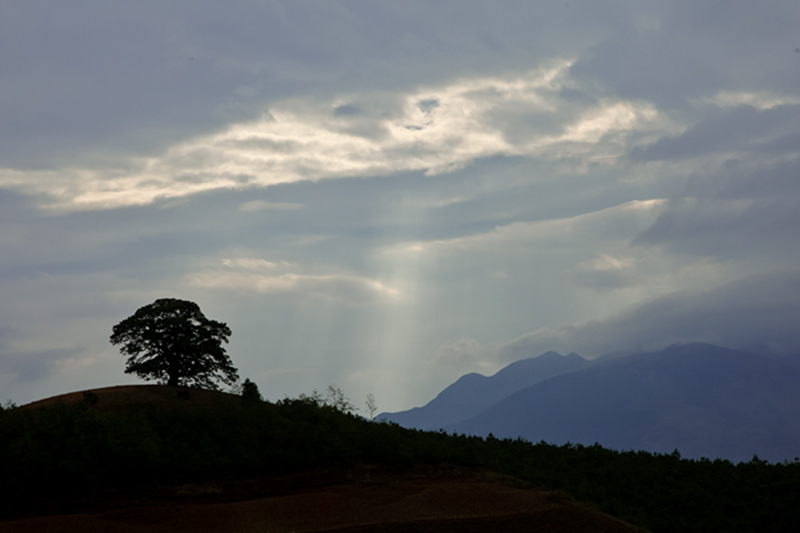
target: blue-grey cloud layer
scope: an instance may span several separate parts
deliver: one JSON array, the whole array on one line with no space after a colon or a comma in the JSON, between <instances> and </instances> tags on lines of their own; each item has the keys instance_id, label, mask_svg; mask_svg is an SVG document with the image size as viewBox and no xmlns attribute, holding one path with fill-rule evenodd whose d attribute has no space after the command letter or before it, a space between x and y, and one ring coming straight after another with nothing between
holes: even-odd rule
<instances>
[{"instance_id":1,"label":"blue-grey cloud layer","mask_svg":"<svg viewBox=\"0 0 800 533\"><path fill-rule=\"evenodd\" d=\"M125 381L122 359L106 341L112 325L160 296L195 299L210 317L227 322L234 331L230 351L236 363L273 399L337 383L358 399L372 390L382 411L409 408L466 370L490 371L507 360L553 349L592 356L697 339L779 355L797 352L795 292L800 232L800 96L800 8L791 2L574 2L565 3L485 2L202 2L7 4L0 8L0 299L0 377L1 392L19 402L69 390Z\"/></svg>"}]
</instances>

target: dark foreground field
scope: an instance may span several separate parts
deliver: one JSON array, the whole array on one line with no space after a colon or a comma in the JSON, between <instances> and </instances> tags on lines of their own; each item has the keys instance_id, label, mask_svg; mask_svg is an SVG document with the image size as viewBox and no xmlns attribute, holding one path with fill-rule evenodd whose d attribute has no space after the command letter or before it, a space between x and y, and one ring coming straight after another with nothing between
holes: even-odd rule
<instances>
[{"instance_id":1,"label":"dark foreground field","mask_svg":"<svg viewBox=\"0 0 800 533\"><path fill-rule=\"evenodd\" d=\"M363 531L400 532L576 532L629 532L638 530L592 510L577 505L546 491L522 487L502 478L475 474L430 473L363 479L351 483L293 491L285 495L224 502L226 495L213 485L180 487L176 499L142 502L136 505L117 507L97 511L36 517L0 522L0 530L7 533L58 531L66 533L117 532L215 532L238 533L261 532L359 532Z\"/></svg>"}]
</instances>

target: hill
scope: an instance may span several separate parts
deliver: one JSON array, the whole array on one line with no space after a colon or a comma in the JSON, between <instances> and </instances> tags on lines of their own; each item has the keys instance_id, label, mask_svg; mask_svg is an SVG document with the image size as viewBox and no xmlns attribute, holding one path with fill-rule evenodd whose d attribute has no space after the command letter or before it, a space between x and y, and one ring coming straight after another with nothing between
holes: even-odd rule
<instances>
[{"instance_id":1,"label":"hill","mask_svg":"<svg viewBox=\"0 0 800 533\"><path fill-rule=\"evenodd\" d=\"M22 408L0 409L0 530L5 531L185 531L253 531L268 523L277 531L630 531L619 519L655 531L792 531L800 521L800 463L770 464L759 459L737 464L726 461L691 461L669 454L609 450L599 446L535 444L519 439L486 438L407 429L391 423L375 423L310 397L270 402L193 389L145 386L80 392Z\"/></svg>"},{"instance_id":2,"label":"hill","mask_svg":"<svg viewBox=\"0 0 800 533\"><path fill-rule=\"evenodd\" d=\"M396 426L371 423L307 398L271 404L208 390L152 385L128 385L74 392L41 400L1 414L0 436L7 437L2 463L4 500L22 504L5 508L13 514L0 513L0 529L7 532L113 530L136 531L249 531L268 522L272 531L433 531L538 530L554 532L584 530L626 533L639 530L551 491L533 488L517 480L473 466L415 466L428 461L410 446L405 459L389 446L374 455L366 451L373 445L362 443L359 450L352 442L372 430L402 437L415 437ZM262 457L247 456L258 450L242 425L255 426ZM271 448L265 440L280 441L280 449ZM272 418L269 430L263 418L266 413ZM238 451L232 442L247 443Z\"/></svg>"},{"instance_id":3,"label":"hill","mask_svg":"<svg viewBox=\"0 0 800 533\"><path fill-rule=\"evenodd\" d=\"M574 352L564 357L556 352L550 351L539 356L518 361L510 364L490 377L475 373L466 374L446 388L425 406L394 413L382 413L376 418L394 422L404 427L428 430L437 430L475 416L516 392L544 380L586 367L590 363Z\"/></svg>"},{"instance_id":4,"label":"hill","mask_svg":"<svg viewBox=\"0 0 800 533\"><path fill-rule=\"evenodd\" d=\"M579 371L555 377L519 391L469 420L447 426L446 430L486 436L491 433L499 437L521 437L535 442L541 440L553 443L597 443L615 449L642 449L654 452L669 452L677 448L685 457L718 457L738 461L747 460L755 454L770 461L791 460L800 455L800 373L773 359L701 343L672 346L660 352L640 354L602 362Z\"/></svg>"},{"instance_id":5,"label":"hill","mask_svg":"<svg viewBox=\"0 0 800 533\"><path fill-rule=\"evenodd\" d=\"M222 392L195 388L160 385L121 385L74 392L59 395L32 402L19 408L32 411L44 407L51 407L61 405L74 405L82 402L87 403L101 411L127 411L148 406L157 406L161 408L166 408L191 405L198 408L211 405L223 399L230 401L239 399L236 396Z\"/></svg>"}]
</instances>

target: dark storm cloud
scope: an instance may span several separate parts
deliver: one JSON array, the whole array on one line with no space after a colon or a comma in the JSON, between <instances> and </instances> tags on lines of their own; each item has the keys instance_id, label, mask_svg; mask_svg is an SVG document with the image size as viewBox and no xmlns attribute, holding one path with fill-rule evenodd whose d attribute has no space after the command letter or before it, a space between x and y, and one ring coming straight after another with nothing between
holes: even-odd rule
<instances>
[{"instance_id":1,"label":"dark storm cloud","mask_svg":"<svg viewBox=\"0 0 800 533\"><path fill-rule=\"evenodd\" d=\"M72 160L75 151L101 147L149 152L161 150L163 142L224 124L230 117L215 116L214 111L237 86L246 83L248 75L231 68L223 77L215 59L192 43L179 43L176 38L183 33L182 22L172 25L157 16L149 20L144 14L153 7L120 3L95 4L78 1L69 5L61 3L16 3L2 7L3 28L0 34L0 56L5 74L0 82L0 122L0 164L21 168L48 167L53 157ZM160 16L171 10L162 7Z\"/></svg>"},{"instance_id":2,"label":"dark storm cloud","mask_svg":"<svg viewBox=\"0 0 800 533\"><path fill-rule=\"evenodd\" d=\"M35 210L34 203L34 199L27 195L12 191L0 188L0 221L4 224L6 228L14 224L23 222L33 216Z\"/></svg>"},{"instance_id":3,"label":"dark storm cloud","mask_svg":"<svg viewBox=\"0 0 800 533\"><path fill-rule=\"evenodd\" d=\"M221 128L232 121L252 119L269 100L284 98L315 85L320 76L340 67L340 56L359 43L356 31L343 31L351 22L349 12L337 3L315 3L313 9L299 2L273 3L239 1L222 7L206 2L140 3L110 2L99 5L78 0L69 4L53 3L44 8L34 3L5 4L2 9L3 30L0 34L0 61L5 75L0 79L0 164L19 168L48 167L54 159L70 161L90 148L95 155L99 147L112 152L157 153L168 143Z\"/></svg>"},{"instance_id":4,"label":"dark storm cloud","mask_svg":"<svg viewBox=\"0 0 800 533\"><path fill-rule=\"evenodd\" d=\"M642 276L636 273L633 269L617 270L580 270L572 274L571 278L579 285L599 291L604 292L634 286L642 282Z\"/></svg>"},{"instance_id":5,"label":"dark storm cloud","mask_svg":"<svg viewBox=\"0 0 800 533\"><path fill-rule=\"evenodd\" d=\"M597 35L599 23L591 3L568 10L559 5L533 6L526 2L510 2L502 9L479 2L300 2L237 1L225 5L195 1L125 3L77 1L68 3L5 3L0 9L0 61L3 71L0 86L0 164L17 168L46 168L104 154L158 154L165 146L189 137L221 129L231 122L252 120L272 101L299 95L359 91L365 88L396 91L455 77L523 68L554 55L573 54ZM552 26L568 20L577 32L567 38Z\"/></svg>"},{"instance_id":6,"label":"dark storm cloud","mask_svg":"<svg viewBox=\"0 0 800 533\"><path fill-rule=\"evenodd\" d=\"M333 114L335 116L351 116L363 114L363 110L359 106L355 105L347 104L342 105L338 106L334 109Z\"/></svg>"},{"instance_id":7,"label":"dark storm cloud","mask_svg":"<svg viewBox=\"0 0 800 533\"><path fill-rule=\"evenodd\" d=\"M750 276L702 293L677 292L634 307L627 311L603 320L597 320L558 329L541 330L521 337L505 345L499 352L503 360L514 360L542 353L548 349L553 349L566 353L572 351L591 357L612 353L627 353L660 349L677 342L701 341L772 356L800 354L800 301L796 295L800 293L800 271L793 271Z\"/></svg>"},{"instance_id":8,"label":"dark storm cloud","mask_svg":"<svg viewBox=\"0 0 800 533\"><path fill-rule=\"evenodd\" d=\"M24 336L8 327L0 327L0 376L11 377L16 381L27 382L33 382L44 378L50 374L58 361L67 358L74 357L80 352L76 349L59 349L38 351L32 350L25 351L16 349L12 347L13 342Z\"/></svg>"},{"instance_id":9,"label":"dark storm cloud","mask_svg":"<svg viewBox=\"0 0 800 533\"><path fill-rule=\"evenodd\" d=\"M12 284L23 279L34 279L40 276L63 276L113 273L128 278L150 280L172 276L198 263L201 257L229 248L232 244L228 231L239 232L238 243L265 243L265 233L279 242L287 232L295 239L298 232L292 233L290 227L283 231L271 228L268 234L265 229L282 217L271 212L253 216L249 213L239 213L238 208L242 202L253 197L246 194L223 191L198 195L183 203L172 205L166 200L149 205L128 207L114 210L56 213L37 210L26 196L0 189L0 222L4 226L0 241L3 252L0 256L0 283ZM47 301L47 294L40 294L41 302ZM222 220L226 221L226 227L219 225ZM291 226L291 219L284 224Z\"/></svg>"},{"instance_id":10,"label":"dark storm cloud","mask_svg":"<svg viewBox=\"0 0 800 533\"><path fill-rule=\"evenodd\" d=\"M9 376L20 382L34 382L45 378L51 374L57 362L63 359L74 357L79 354L81 350L71 350L61 349L32 352L22 352L8 349L0 345L0 373Z\"/></svg>"},{"instance_id":11,"label":"dark storm cloud","mask_svg":"<svg viewBox=\"0 0 800 533\"><path fill-rule=\"evenodd\" d=\"M664 137L650 145L634 148L631 152L631 158L635 161L650 161L691 158L716 153L728 154L738 152L766 152L775 154L800 152L800 144L793 144L797 139L800 116L800 105L778 105L761 111L749 106L743 105L730 109L713 109L708 115L679 135Z\"/></svg>"},{"instance_id":12,"label":"dark storm cloud","mask_svg":"<svg viewBox=\"0 0 800 533\"><path fill-rule=\"evenodd\" d=\"M728 81L720 66L708 63L702 55L694 53L699 48L693 37L688 41L662 28L651 32L640 32L629 26L621 30L618 34L599 45L588 55L580 59L572 69L576 77L597 80L608 86L611 92L624 98L645 99L670 107L689 98L713 92Z\"/></svg>"},{"instance_id":13,"label":"dark storm cloud","mask_svg":"<svg viewBox=\"0 0 800 533\"><path fill-rule=\"evenodd\" d=\"M704 2L684 1L650 3L649 9L629 12L616 23L615 31L609 33L607 38L582 57L573 68L575 76L621 97L649 100L666 109L685 109L690 99L712 96L721 90L770 90L792 94L800 84L800 73L790 42L796 38L796 29L800 23L800 14L791 2L773 3L768 10L761 4L743 1L730 2L719 0Z\"/></svg>"},{"instance_id":14,"label":"dark storm cloud","mask_svg":"<svg viewBox=\"0 0 800 533\"><path fill-rule=\"evenodd\" d=\"M662 245L678 252L724 258L762 259L766 262L786 260L793 261L800 259L800 212L797 208L800 202L800 158L787 161L752 165L733 159L713 174L692 176L684 194L670 201L667 208L650 227L635 238L633 242L638 245Z\"/></svg>"}]
</instances>

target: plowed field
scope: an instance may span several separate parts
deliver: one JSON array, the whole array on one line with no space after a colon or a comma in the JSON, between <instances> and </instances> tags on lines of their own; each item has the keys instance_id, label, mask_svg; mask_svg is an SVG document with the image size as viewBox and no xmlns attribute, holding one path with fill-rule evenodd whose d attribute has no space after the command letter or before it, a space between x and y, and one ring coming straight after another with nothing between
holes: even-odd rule
<instances>
[{"instance_id":1,"label":"plowed field","mask_svg":"<svg viewBox=\"0 0 800 533\"><path fill-rule=\"evenodd\" d=\"M377 483L353 483L306 490L284 495L230 502L153 502L143 505L117 507L99 512L26 518L0 523L0 530L6 533L64 532L186 533L315 532L365 532L374 531L398 533L413 532L630 532L639 530L540 490L521 487L501 478L480 479L474 475L450 475L384 477Z\"/></svg>"}]
</instances>

